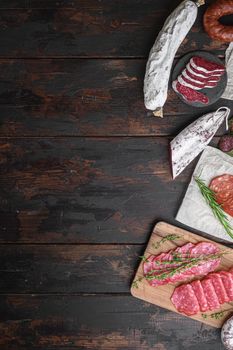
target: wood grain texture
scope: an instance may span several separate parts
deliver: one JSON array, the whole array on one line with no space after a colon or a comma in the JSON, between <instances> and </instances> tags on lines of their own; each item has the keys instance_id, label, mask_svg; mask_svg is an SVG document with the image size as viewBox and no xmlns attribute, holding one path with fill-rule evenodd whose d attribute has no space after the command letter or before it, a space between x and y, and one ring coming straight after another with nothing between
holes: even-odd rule
<instances>
[{"instance_id":1,"label":"wood grain texture","mask_svg":"<svg viewBox=\"0 0 233 350\"><path fill-rule=\"evenodd\" d=\"M148 138L85 138L45 139L28 139L2 140L0 144L0 184L1 192L0 239L5 242L84 243L146 243L153 224L161 219L172 223L186 189L197 159L173 182L171 176L168 153L169 138Z\"/></svg>"},{"instance_id":2,"label":"wood grain texture","mask_svg":"<svg viewBox=\"0 0 233 350\"><path fill-rule=\"evenodd\" d=\"M112 1L106 0L58 1L1 1L0 8L1 23L0 34L1 49L0 57L49 57L53 56L66 57L76 56L83 57L146 57L153 43L165 20L172 11L181 2L177 0L166 0L162 1L156 0L118 0ZM202 6L199 10L198 19L178 51L179 55L194 49L203 49L223 55L227 45L212 40L203 32L202 19L206 6ZM212 4L213 0L207 0L207 4Z\"/></svg>"},{"instance_id":3,"label":"wood grain texture","mask_svg":"<svg viewBox=\"0 0 233 350\"><path fill-rule=\"evenodd\" d=\"M205 241L213 243L214 242L203 237L164 222L160 222L155 225L146 249L143 255L147 258L151 255L157 255L164 252L168 252L170 250L191 242L194 244ZM175 288L177 286L182 284L182 282L167 284L157 287L151 287L147 281L144 278L142 281L137 283L137 289L132 283L131 290L132 295L138 298L154 304L168 309L175 312L178 312L172 303L170 299ZM233 305L230 303L224 303L220 309L209 312L205 312L206 318L203 317L201 312L189 317L214 327L221 328L226 319L233 313ZM233 267L233 249L228 249L222 245L215 243L221 253L225 252L226 254L221 257L221 262L217 269L219 271L225 270L226 271ZM161 239L171 234L179 236L179 238L173 241L165 241L159 248L155 249L153 246L159 243ZM134 279L136 281L143 276L143 262L141 261ZM222 317L218 319L212 318L211 314L221 311L225 312ZM183 281L183 283L191 282L193 279L202 278L204 276L193 276Z\"/></svg>"},{"instance_id":4,"label":"wood grain texture","mask_svg":"<svg viewBox=\"0 0 233 350\"><path fill-rule=\"evenodd\" d=\"M223 350L220 340L220 332L216 329L152 305L127 296L58 296L54 295L48 296L16 296L3 296L0 300L0 328L1 336L0 343L2 348L12 350L71 350L75 349L82 350L124 350L128 349L141 350L185 350L189 349L196 350L200 349L211 350Z\"/></svg>"},{"instance_id":5,"label":"wood grain texture","mask_svg":"<svg viewBox=\"0 0 233 350\"><path fill-rule=\"evenodd\" d=\"M139 257L145 248L144 245L38 245L0 245L0 260L1 272L0 287L1 293L104 293L129 293L130 285L137 266L139 262Z\"/></svg>"},{"instance_id":6,"label":"wood grain texture","mask_svg":"<svg viewBox=\"0 0 233 350\"><path fill-rule=\"evenodd\" d=\"M222 99L210 107L195 109L183 103L170 88L167 102L165 106L163 119L154 117L151 112L145 109L143 99L143 82L146 60L90 60L86 59L36 60L2 60L0 62L0 136L16 137L21 136L64 136L69 135L78 136L155 135L175 135L192 121L203 114L224 105L231 107L233 113L233 102Z\"/></svg>"}]
</instances>

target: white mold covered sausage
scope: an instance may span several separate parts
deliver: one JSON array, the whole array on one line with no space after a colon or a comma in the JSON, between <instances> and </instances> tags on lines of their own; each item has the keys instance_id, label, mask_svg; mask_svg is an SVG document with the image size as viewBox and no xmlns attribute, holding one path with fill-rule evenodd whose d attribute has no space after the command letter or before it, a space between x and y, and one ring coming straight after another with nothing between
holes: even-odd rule
<instances>
[{"instance_id":1,"label":"white mold covered sausage","mask_svg":"<svg viewBox=\"0 0 233 350\"><path fill-rule=\"evenodd\" d=\"M168 85L172 64L176 53L180 45L196 20L199 4L189 0L185 0L176 8L166 20L162 29L159 33L153 46L151 49L146 67L146 71L144 81L144 101L147 109L154 111L154 115L162 116L162 110L167 98Z\"/></svg>"}]
</instances>

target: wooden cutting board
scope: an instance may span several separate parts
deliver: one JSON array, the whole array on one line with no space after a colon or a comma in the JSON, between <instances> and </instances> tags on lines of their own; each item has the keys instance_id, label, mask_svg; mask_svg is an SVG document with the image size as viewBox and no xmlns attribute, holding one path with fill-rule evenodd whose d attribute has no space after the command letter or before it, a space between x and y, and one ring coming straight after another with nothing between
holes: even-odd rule
<instances>
[{"instance_id":1,"label":"wooden cutting board","mask_svg":"<svg viewBox=\"0 0 233 350\"><path fill-rule=\"evenodd\" d=\"M221 259L221 263L218 270L227 270L231 267L233 267L233 249L227 248L226 246L222 245L200 236L166 223L164 222L159 222L154 228L145 252L143 256L147 257L152 254L156 255L162 252L166 252L188 242L195 243L206 241L212 242L218 246L221 251L228 251ZM157 287L151 287L145 279L142 279L142 281L137 283L138 287L137 289L132 282L131 293L133 296L159 306L178 313L170 300L170 298L176 285L182 284L180 282L174 285L169 284ZM202 313L201 312L194 316L190 316L191 318L212 326L218 328L222 327L224 322L233 312L233 302L223 304L220 309L208 312ZM175 234L180 237L174 241L167 241L161 244L158 248L154 249L153 245L158 243L164 237L171 234ZM143 275L143 262L142 260L135 276L134 281ZM223 311L223 314L217 315L212 314Z\"/></svg>"}]
</instances>

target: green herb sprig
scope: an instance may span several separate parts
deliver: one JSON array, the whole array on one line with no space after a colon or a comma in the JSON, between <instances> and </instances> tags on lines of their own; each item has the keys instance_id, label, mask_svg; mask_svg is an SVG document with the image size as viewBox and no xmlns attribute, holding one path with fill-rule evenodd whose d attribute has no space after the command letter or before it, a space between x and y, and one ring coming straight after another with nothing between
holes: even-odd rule
<instances>
[{"instance_id":1,"label":"green herb sprig","mask_svg":"<svg viewBox=\"0 0 233 350\"><path fill-rule=\"evenodd\" d=\"M195 181L197 184L200 190L202 195L211 209L215 217L217 218L224 228L227 234L233 239L233 229L230 224L228 219L220 204L218 204L216 200L216 196L215 192L211 190L208 186L206 186L203 180L198 177L194 177Z\"/></svg>"},{"instance_id":2,"label":"green herb sprig","mask_svg":"<svg viewBox=\"0 0 233 350\"><path fill-rule=\"evenodd\" d=\"M177 239L181 238L181 236L174 234L171 234L167 235L161 239L161 240L156 243L153 243L152 246L154 249L158 249L164 242L169 241L173 241Z\"/></svg>"},{"instance_id":3,"label":"green herb sprig","mask_svg":"<svg viewBox=\"0 0 233 350\"><path fill-rule=\"evenodd\" d=\"M219 312L213 313L209 315L202 313L201 316L205 319L207 319L209 317L213 319L221 319L227 311L228 312L233 310L231 309L226 309L228 310L224 310Z\"/></svg>"}]
</instances>

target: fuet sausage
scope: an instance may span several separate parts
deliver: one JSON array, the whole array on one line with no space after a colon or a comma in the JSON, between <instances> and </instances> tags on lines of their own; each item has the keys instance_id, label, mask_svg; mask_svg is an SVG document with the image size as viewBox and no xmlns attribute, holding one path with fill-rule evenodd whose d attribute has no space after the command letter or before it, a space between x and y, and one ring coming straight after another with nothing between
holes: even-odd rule
<instances>
[{"instance_id":1,"label":"fuet sausage","mask_svg":"<svg viewBox=\"0 0 233 350\"><path fill-rule=\"evenodd\" d=\"M184 0L171 14L166 20L162 29L159 33L153 46L151 49L146 67L146 71L144 81L144 99L146 108L155 112L153 114L162 117L162 108L166 102L169 78L172 65L177 50L194 23L197 16L197 7L204 3L204 0L199 0L198 4L188 0Z\"/></svg>"}]
</instances>

